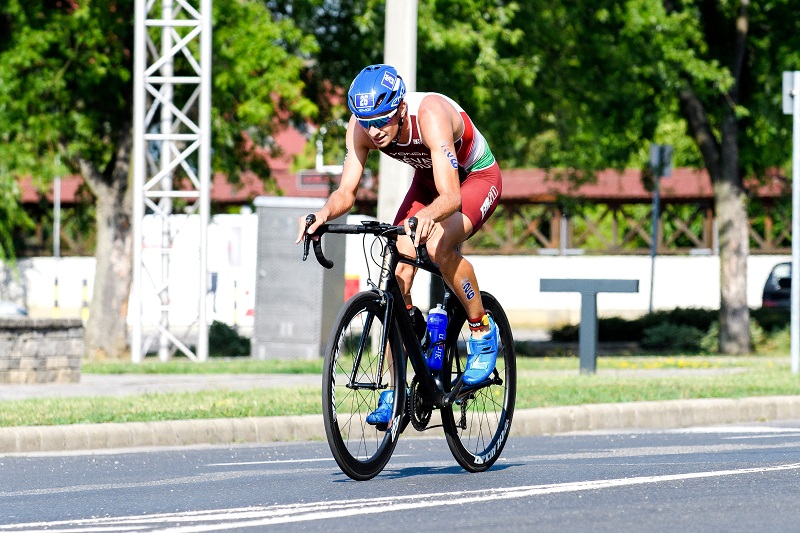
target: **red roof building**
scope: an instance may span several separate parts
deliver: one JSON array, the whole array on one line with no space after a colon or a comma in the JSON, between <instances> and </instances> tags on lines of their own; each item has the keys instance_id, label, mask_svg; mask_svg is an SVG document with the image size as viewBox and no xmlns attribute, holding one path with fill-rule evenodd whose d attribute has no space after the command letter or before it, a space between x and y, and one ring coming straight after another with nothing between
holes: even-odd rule
<instances>
[{"instance_id":1,"label":"red roof building","mask_svg":"<svg viewBox=\"0 0 800 533\"><path fill-rule=\"evenodd\" d=\"M503 174L503 189L502 202L507 203L552 203L562 196L626 203L646 203L652 201L652 193L643 186L640 170L629 169L621 173L614 170L608 170L598 173L596 183L583 184L577 187L551 175L543 169L504 169ZM676 202L687 201L709 200L714 198L710 179L707 171L684 168L673 169L672 177L661 179L661 196L663 200ZM229 182L223 173L214 174L211 193L212 202L227 205L242 205L251 202L255 197L273 194L267 192L263 182L253 172L245 172L238 183ZM326 198L331 190L326 184L301 185L299 176L286 166L271 163L272 175L284 196L317 197ZM750 187L755 196L762 198L777 198L790 193L790 185L785 178L776 175L764 185ZM81 176L67 176L61 180L61 203L67 205L75 203L78 190L82 183ZM22 204L38 203L41 197L29 176L20 180ZM365 189L360 196L363 201L375 201L374 194ZM45 194L48 201L53 202L52 189Z\"/></svg>"}]
</instances>

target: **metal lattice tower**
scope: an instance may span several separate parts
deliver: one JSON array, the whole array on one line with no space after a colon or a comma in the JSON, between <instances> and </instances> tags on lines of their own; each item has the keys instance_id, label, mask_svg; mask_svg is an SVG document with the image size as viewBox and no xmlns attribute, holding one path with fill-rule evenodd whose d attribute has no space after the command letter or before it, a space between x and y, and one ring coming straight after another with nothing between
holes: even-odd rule
<instances>
[{"instance_id":1,"label":"metal lattice tower","mask_svg":"<svg viewBox=\"0 0 800 533\"><path fill-rule=\"evenodd\" d=\"M206 300L208 283L207 260L207 230L209 218L210 173L211 35L211 0L135 0L134 92L134 177L133 279L128 318L132 327L131 354L133 362L141 362L149 348L157 342L159 358L164 361L177 349L193 360L205 361L208 356ZM176 235L198 219L199 227L196 248L198 272L170 272L170 256ZM170 320L178 304L185 308L188 301L197 308L196 318L188 330L197 337L194 353L185 335L171 331ZM144 241L145 214L152 214L160 224L161 238L157 246ZM186 290L185 281L197 275L196 292ZM181 218L173 215L173 208L190 216ZM180 290L170 290L178 281L183 282Z\"/></svg>"}]
</instances>

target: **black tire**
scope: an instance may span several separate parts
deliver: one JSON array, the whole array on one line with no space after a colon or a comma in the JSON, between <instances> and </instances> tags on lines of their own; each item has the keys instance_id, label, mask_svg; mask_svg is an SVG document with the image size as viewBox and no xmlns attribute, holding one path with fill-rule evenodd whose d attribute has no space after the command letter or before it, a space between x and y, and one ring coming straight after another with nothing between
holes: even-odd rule
<instances>
[{"instance_id":1,"label":"black tire","mask_svg":"<svg viewBox=\"0 0 800 533\"><path fill-rule=\"evenodd\" d=\"M513 336L505 313L495 298L487 293L481 292L483 305L498 326L498 353L496 372L502 383L494 383L478 389L454 404L441 410L442 422L448 445L456 461L467 471L478 472L487 470L499 457L510 433L516 395L516 363ZM453 308L448 328L446 359L444 363L442 380L446 391L450 391L465 367L467 359L466 343L469 333L466 314L460 304L456 303Z\"/></svg>"},{"instance_id":2,"label":"black tire","mask_svg":"<svg viewBox=\"0 0 800 533\"><path fill-rule=\"evenodd\" d=\"M396 325L392 319L387 344L393 355L391 365L386 361L380 371L379 348L385 309L377 292L367 291L353 296L339 312L327 343L323 372L322 395L323 417L328 442L334 458L343 472L354 480L367 480L377 475L387 463L397 443L406 399L406 387L403 378L404 355ZM390 387L389 365L394 375L403 382L397 382L392 420L387 430L366 423L366 418L377 406L380 393ZM348 387L353 371L359 346L364 346L355 376L356 387Z\"/></svg>"}]
</instances>

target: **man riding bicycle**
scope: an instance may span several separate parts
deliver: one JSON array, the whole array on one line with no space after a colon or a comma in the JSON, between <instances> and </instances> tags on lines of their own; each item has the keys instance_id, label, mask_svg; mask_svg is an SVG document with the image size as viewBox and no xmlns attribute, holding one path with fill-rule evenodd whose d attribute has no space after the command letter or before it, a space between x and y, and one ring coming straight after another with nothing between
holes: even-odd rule
<instances>
[{"instance_id":1,"label":"man riding bicycle","mask_svg":"<svg viewBox=\"0 0 800 533\"><path fill-rule=\"evenodd\" d=\"M398 238L397 247L402 254L413 256L415 246L425 244L432 261L437 263L444 279L466 310L471 334L467 342L468 358L463 380L466 385L478 384L493 372L497 357L497 328L484 309L474 269L458 250L458 246L474 234L495 210L502 190L500 169L485 140L462 108L448 97L437 93L406 92L405 84L393 66L378 64L365 67L353 81L348 92L348 106L353 114L348 123L346 138L346 154L340 184L320 210L314 214L317 220L306 230L311 234L322 224L348 212L354 205L358 186L370 151L375 149L416 169L411 185L395 217L394 225L403 224L409 236L408 219L413 216L418 219L415 240ZM391 416L394 392L388 389L380 395L378 408L366 418L370 424L386 424ZM411 288L416 270L412 265L400 264L395 272L408 310L412 309ZM297 243L302 242L307 217L300 217Z\"/></svg>"}]
</instances>

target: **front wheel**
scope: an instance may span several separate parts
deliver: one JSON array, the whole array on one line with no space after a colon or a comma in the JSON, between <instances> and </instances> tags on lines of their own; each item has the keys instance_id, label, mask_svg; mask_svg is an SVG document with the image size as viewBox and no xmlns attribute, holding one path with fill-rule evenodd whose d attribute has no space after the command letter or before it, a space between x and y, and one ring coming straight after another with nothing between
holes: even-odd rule
<instances>
[{"instance_id":1,"label":"front wheel","mask_svg":"<svg viewBox=\"0 0 800 533\"><path fill-rule=\"evenodd\" d=\"M455 403L441 410L442 422L448 445L456 461L469 472L487 471L498 458L509 436L515 403L516 385L516 363L513 336L505 313L495 298L488 293L481 292L484 308L492 317L498 329L498 356L495 370L491 377L491 382L473 390L463 389ZM465 368L467 360L466 341L470 335L465 311L460 304L456 304L452 313L447 335L446 359L442 369L442 379L446 392L450 391Z\"/></svg>"},{"instance_id":2,"label":"front wheel","mask_svg":"<svg viewBox=\"0 0 800 533\"><path fill-rule=\"evenodd\" d=\"M402 382L396 387L391 420L387 428L368 424L366 418L377 407L380 393L393 388L394 378L402 379L403 352L395 321L390 317L385 338L383 335L387 304L376 292L368 291L354 295L339 312L327 343L323 372L322 395L323 417L328 442L335 460L344 473L355 480L368 480L378 474L387 463L395 447L400 433L403 410L406 400L405 386ZM380 354L382 337L387 339L383 358Z\"/></svg>"}]
</instances>

